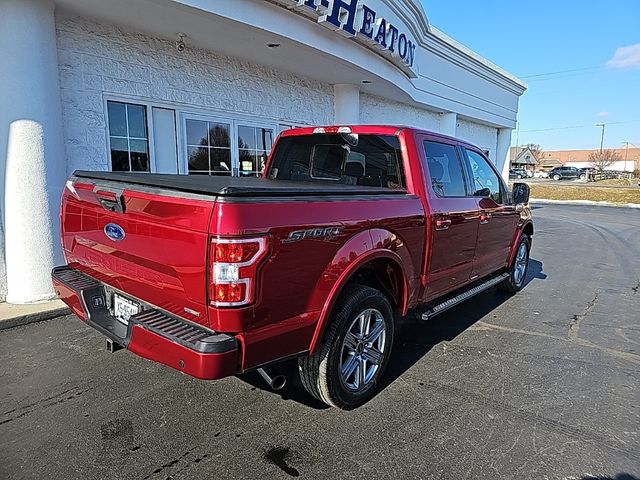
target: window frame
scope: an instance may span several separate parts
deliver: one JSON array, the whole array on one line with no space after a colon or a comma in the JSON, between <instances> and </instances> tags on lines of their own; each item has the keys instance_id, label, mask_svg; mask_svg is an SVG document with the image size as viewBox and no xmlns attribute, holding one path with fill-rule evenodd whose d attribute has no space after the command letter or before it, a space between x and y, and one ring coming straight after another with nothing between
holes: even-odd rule
<instances>
[{"instance_id":1,"label":"window frame","mask_svg":"<svg viewBox=\"0 0 640 480\"><path fill-rule=\"evenodd\" d=\"M153 122L150 114L151 108L147 103L131 99L106 96L103 99L103 104L105 123L106 145L106 157L108 161L108 171L113 171L113 164L111 156L111 136L109 121L109 113L108 106L109 102L127 105L142 106L145 111L145 120L147 132L147 143L149 163L149 171L135 171L131 170L131 159L129 150L129 168L128 173L156 173L155 160L155 146L153 140ZM113 137L127 139L128 148L130 149L129 140L132 138L138 140L143 140L139 137L128 137L128 120L127 118L127 137L113 135Z\"/></svg>"},{"instance_id":2,"label":"window frame","mask_svg":"<svg viewBox=\"0 0 640 480\"><path fill-rule=\"evenodd\" d=\"M128 103L145 106L148 140L150 173L157 173L155 154L154 132L152 114L152 108L157 107L174 111L176 139L178 174L188 175L188 157L186 144L185 115L193 115L201 117L205 120L214 121L221 120L231 124L232 148L232 158L240 158L237 146L237 123L249 126L273 129L273 146L282 131L281 126L291 126L297 128L309 126L302 122L276 117L257 117L249 114L230 112L196 105L125 94L102 93L102 106L104 122L104 132L106 140L104 144L107 170L112 172L110 139L107 102L111 101L123 103ZM233 148L237 152L234 157Z\"/></svg>"},{"instance_id":3,"label":"window frame","mask_svg":"<svg viewBox=\"0 0 640 480\"><path fill-rule=\"evenodd\" d=\"M431 193L440 199L445 199L450 198L454 199L465 198L472 196L469 187L469 180L465 164L457 143L452 141L447 141L446 139L434 138L427 136L423 136L418 139L422 142L422 167L425 173L424 180L428 180L425 185ZM453 147L460 170L462 177L465 193L465 195L445 196L440 195L433 189L431 174L428 165L426 146L426 142L442 144Z\"/></svg>"},{"instance_id":4,"label":"window frame","mask_svg":"<svg viewBox=\"0 0 640 480\"><path fill-rule=\"evenodd\" d=\"M473 173L467 151L471 151L477 154L484 159L496 176L499 183L503 202L501 203L495 202L499 205L512 205L512 200L510 192L505 183L502 177L495 166L481 150L472 146L464 144L459 144L458 147L460 150L464 160L464 166L468 183L468 185L474 185ZM483 199L491 197L483 197L474 195L475 190L469 189L468 195L473 198Z\"/></svg>"}]
</instances>

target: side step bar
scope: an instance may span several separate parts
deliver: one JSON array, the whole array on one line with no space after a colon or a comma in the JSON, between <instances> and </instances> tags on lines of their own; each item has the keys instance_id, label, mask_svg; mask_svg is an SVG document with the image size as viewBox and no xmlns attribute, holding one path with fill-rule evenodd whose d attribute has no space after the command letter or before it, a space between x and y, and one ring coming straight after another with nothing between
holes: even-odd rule
<instances>
[{"instance_id":1,"label":"side step bar","mask_svg":"<svg viewBox=\"0 0 640 480\"><path fill-rule=\"evenodd\" d=\"M496 285L506 279L510 275L507 273L491 278L476 286L442 302L431 307L421 315L422 320L427 320L465 301L479 293Z\"/></svg>"}]
</instances>

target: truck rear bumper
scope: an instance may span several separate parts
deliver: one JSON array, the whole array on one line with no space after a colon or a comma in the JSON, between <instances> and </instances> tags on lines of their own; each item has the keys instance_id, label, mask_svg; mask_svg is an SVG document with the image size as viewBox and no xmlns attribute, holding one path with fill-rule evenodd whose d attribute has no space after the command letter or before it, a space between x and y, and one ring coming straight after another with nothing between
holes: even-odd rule
<instances>
[{"instance_id":1,"label":"truck rear bumper","mask_svg":"<svg viewBox=\"0 0 640 480\"><path fill-rule=\"evenodd\" d=\"M144 309L131 317L126 325L114 317L109 311L107 298L108 292L106 285L91 277L67 266L53 268L52 278L57 294L72 310L81 319L116 343L140 356L166 365L197 378L209 380L221 378L235 374L238 368L238 343L235 337L220 333L216 333L168 314L140 301Z\"/></svg>"}]
</instances>

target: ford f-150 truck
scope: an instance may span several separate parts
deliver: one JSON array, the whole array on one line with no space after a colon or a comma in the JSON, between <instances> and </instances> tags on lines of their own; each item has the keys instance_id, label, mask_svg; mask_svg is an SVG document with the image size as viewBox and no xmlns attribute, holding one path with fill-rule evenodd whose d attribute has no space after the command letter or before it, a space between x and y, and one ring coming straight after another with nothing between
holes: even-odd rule
<instances>
[{"instance_id":1,"label":"ford f-150 truck","mask_svg":"<svg viewBox=\"0 0 640 480\"><path fill-rule=\"evenodd\" d=\"M57 293L79 318L105 335L110 350L125 348L142 357L159 362L200 379L217 379L257 369L276 389L284 384L277 364L297 358L301 383L311 395L330 405L350 410L371 398L389 361L398 316L415 315L425 320L493 286L515 293L524 286L533 229L528 201L528 185L515 183L512 193L481 149L455 138L401 126L330 126L289 130L279 135L260 178L249 178L76 171L67 182L61 204L62 242L67 265L55 268L52 277Z\"/></svg>"}]
</instances>

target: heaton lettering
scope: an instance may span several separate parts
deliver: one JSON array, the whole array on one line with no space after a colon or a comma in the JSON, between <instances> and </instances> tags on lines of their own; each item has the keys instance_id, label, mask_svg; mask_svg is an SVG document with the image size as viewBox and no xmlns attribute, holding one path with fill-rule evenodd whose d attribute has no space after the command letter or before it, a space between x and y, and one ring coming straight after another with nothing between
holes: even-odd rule
<instances>
[{"instance_id":1,"label":"heaton lettering","mask_svg":"<svg viewBox=\"0 0 640 480\"><path fill-rule=\"evenodd\" d=\"M368 46L378 53L383 54L410 76L414 76L413 71L416 45L407 32L379 14L362 0L277 0L277 3L299 10L308 12L308 17L316 13L318 23Z\"/></svg>"}]
</instances>

